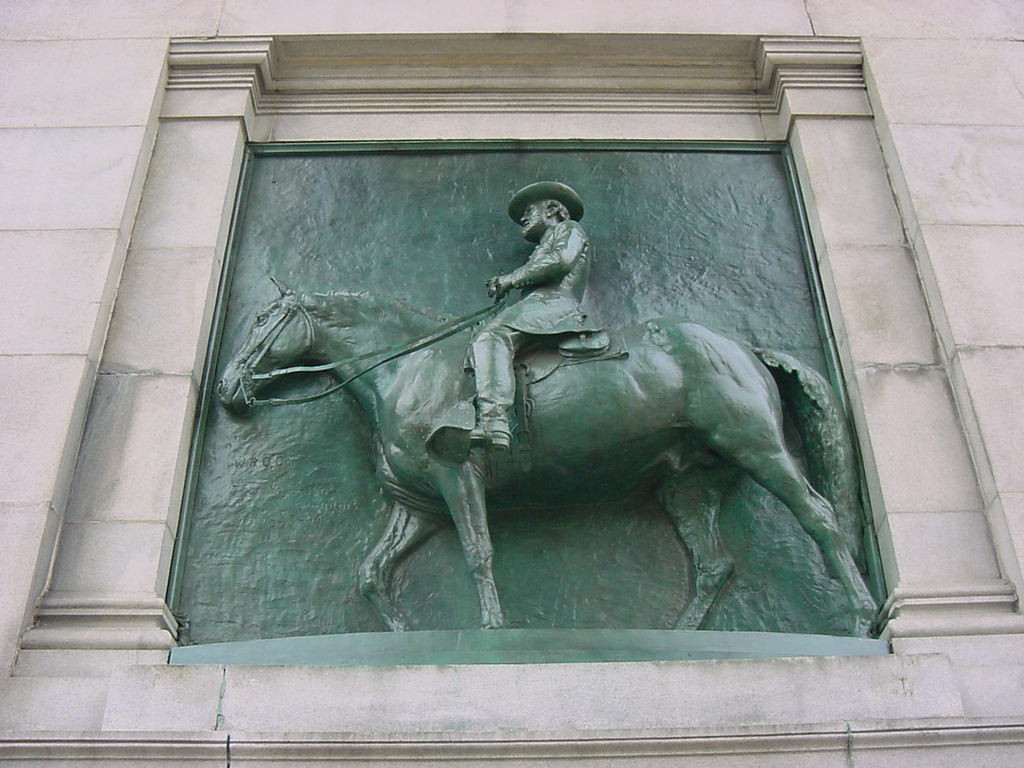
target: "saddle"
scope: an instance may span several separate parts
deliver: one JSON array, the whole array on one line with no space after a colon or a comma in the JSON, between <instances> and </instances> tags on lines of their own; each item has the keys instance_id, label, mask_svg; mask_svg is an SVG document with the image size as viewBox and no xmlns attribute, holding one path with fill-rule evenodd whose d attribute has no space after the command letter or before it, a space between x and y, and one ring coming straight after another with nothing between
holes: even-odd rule
<instances>
[{"instance_id":1,"label":"saddle","mask_svg":"<svg viewBox=\"0 0 1024 768\"><path fill-rule=\"evenodd\" d=\"M548 377L560 367L622 357L626 355L621 338L617 336L613 337L607 331L600 331L573 333L554 337L557 343L538 344L523 352L516 360L516 366L525 368L527 384L536 383Z\"/></svg>"},{"instance_id":2,"label":"saddle","mask_svg":"<svg viewBox=\"0 0 1024 768\"><path fill-rule=\"evenodd\" d=\"M566 334L551 337L554 342L540 343L522 352L515 360L516 395L511 417L513 437L512 460L526 467L530 465L529 419L534 409L534 402L530 395L531 386L549 377L559 368L606 360L627 358L629 353L624 340L618 333L600 330ZM469 436L475 425L476 411L471 399L457 401L435 424L426 442L427 451L433 459L444 465L457 466L463 463L469 455L470 441Z\"/></svg>"}]
</instances>

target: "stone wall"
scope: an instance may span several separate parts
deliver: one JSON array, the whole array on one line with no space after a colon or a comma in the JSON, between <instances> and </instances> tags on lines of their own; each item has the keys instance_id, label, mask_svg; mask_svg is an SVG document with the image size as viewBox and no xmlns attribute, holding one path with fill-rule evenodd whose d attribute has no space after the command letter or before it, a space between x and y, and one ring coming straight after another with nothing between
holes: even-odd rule
<instances>
[{"instance_id":1,"label":"stone wall","mask_svg":"<svg viewBox=\"0 0 1024 768\"><path fill-rule=\"evenodd\" d=\"M171 759L182 764L293 764L312 758L480 763L505 756L523 764L584 758L595 764L870 765L1015 765L1024 746L1024 623L1017 596L1024 585L1024 414L1015 397L1024 368L1022 229L1024 213L1024 7L1009 1L788 0L623 3L481 0L426 3L252 0L46 0L8 0L0 11L0 166L0 258L11 308L0 330L0 548L0 765L101 758L112 765ZM245 141L475 138L788 140L793 149L860 438L889 588L891 657L550 666L329 669L165 666L176 626L163 601L212 310ZM543 85L538 103L516 102L494 85L493 74ZM360 102L345 51L365 57L375 99ZM442 54L407 84L406 52L419 46ZM714 87L680 62L688 56L717 67ZM616 78L639 66L634 89ZM555 50L567 58L528 68ZM748 67L753 89L735 86Z\"/></svg>"}]
</instances>

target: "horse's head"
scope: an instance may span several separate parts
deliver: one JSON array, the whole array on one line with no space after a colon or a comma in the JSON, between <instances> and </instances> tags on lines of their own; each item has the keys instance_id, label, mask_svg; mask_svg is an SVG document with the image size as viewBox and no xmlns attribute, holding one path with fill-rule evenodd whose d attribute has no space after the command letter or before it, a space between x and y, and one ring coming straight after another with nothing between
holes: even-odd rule
<instances>
[{"instance_id":1,"label":"horse's head","mask_svg":"<svg viewBox=\"0 0 1024 768\"><path fill-rule=\"evenodd\" d=\"M255 404L257 391L286 374L290 367L312 362L323 363L385 350L432 328L436 321L398 301L361 292L342 292L302 294L286 289L275 280L281 296L256 315L246 340L227 366L216 388L218 398L225 407L240 414ZM335 372L342 379L357 371L338 366Z\"/></svg>"},{"instance_id":2,"label":"horse's head","mask_svg":"<svg viewBox=\"0 0 1024 768\"><path fill-rule=\"evenodd\" d=\"M258 390L270 383L271 379L253 379L255 375L264 374L308 359L316 343L315 326L301 295L282 286L275 280L281 296L257 313L245 341L228 364L216 387L217 398L228 409L236 413L243 413L252 405Z\"/></svg>"}]
</instances>

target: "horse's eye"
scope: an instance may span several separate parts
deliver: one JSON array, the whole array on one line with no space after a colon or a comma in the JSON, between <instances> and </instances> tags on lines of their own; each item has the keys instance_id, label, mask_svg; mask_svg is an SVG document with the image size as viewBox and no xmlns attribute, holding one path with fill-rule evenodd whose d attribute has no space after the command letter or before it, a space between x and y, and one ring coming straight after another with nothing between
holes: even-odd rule
<instances>
[{"instance_id":1,"label":"horse's eye","mask_svg":"<svg viewBox=\"0 0 1024 768\"><path fill-rule=\"evenodd\" d=\"M267 314L262 312L256 316L255 321L255 326L260 326L266 323L268 318Z\"/></svg>"}]
</instances>

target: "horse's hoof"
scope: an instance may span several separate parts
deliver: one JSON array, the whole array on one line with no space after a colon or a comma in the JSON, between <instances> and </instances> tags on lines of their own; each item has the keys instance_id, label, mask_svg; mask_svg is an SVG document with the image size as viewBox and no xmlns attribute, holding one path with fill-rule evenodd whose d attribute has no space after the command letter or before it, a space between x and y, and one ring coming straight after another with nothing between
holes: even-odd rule
<instances>
[{"instance_id":1,"label":"horse's hoof","mask_svg":"<svg viewBox=\"0 0 1024 768\"><path fill-rule=\"evenodd\" d=\"M856 636L863 637L870 637L877 629L881 618L879 614L879 609L872 603L868 604L866 603L860 605L855 609L854 614L853 628Z\"/></svg>"},{"instance_id":2,"label":"horse's hoof","mask_svg":"<svg viewBox=\"0 0 1024 768\"><path fill-rule=\"evenodd\" d=\"M678 621L675 627L676 630L693 631L700 630L704 617L700 617L695 619L689 618Z\"/></svg>"}]
</instances>

